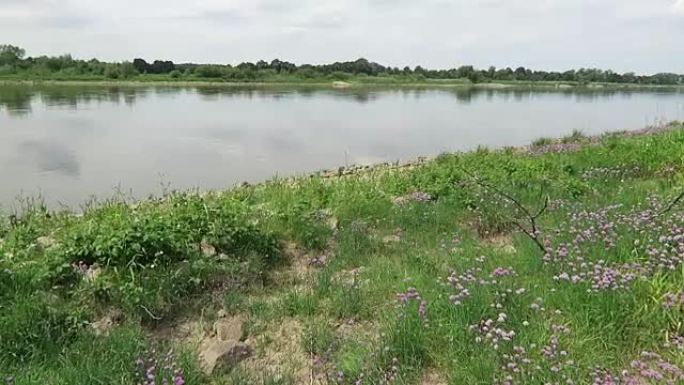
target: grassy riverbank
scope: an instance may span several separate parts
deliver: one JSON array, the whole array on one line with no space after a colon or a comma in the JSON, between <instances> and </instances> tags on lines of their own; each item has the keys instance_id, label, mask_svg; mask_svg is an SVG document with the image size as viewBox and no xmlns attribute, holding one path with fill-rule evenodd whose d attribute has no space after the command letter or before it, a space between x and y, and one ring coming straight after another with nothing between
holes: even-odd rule
<instances>
[{"instance_id":1,"label":"grassy riverbank","mask_svg":"<svg viewBox=\"0 0 684 385\"><path fill-rule=\"evenodd\" d=\"M588 138L578 133L561 141L541 140L526 149L485 150L449 155L405 167L379 167L331 177L319 175L206 194L177 193L136 203L113 200L89 207L82 215L44 210L37 202L27 202L21 216L5 217L0 226L0 373L11 384L163 383L210 384L480 384L585 383L610 384L615 380L663 384L684 382L684 202L674 200L684 189L684 125L674 124L666 128ZM243 354L225 357L226 363L207 375L206 347L226 336Z\"/></svg>"},{"instance_id":2,"label":"grassy riverbank","mask_svg":"<svg viewBox=\"0 0 684 385\"><path fill-rule=\"evenodd\" d=\"M321 79L303 79L291 77L284 77L265 80L241 81L193 77L175 79L165 75L141 75L130 79L113 80L100 77L59 77L27 78L8 76L0 76L0 85L11 86L21 85L26 86L49 85L79 86L136 87L152 86L175 87L219 87L238 88L242 87L259 88L279 87L316 88L462 88L489 89L523 89L546 90L670 90L679 91L684 90L684 85L664 85L625 83L554 81L495 81L474 83L466 79L447 79L443 80L429 79L420 80L411 78L353 77L344 81Z\"/></svg>"}]
</instances>

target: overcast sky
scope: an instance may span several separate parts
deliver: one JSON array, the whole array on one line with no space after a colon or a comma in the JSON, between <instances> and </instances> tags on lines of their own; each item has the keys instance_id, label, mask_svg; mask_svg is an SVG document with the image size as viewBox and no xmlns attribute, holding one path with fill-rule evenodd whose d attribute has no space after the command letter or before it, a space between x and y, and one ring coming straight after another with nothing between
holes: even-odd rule
<instances>
[{"instance_id":1,"label":"overcast sky","mask_svg":"<svg viewBox=\"0 0 684 385\"><path fill-rule=\"evenodd\" d=\"M324 63L363 57L391 66L420 65L430 68L448 68L464 64L486 67L524 66L539 69L558 70L581 67L592 67L646 73L670 71L684 74L684 0L114 0L0 0L0 41L23 46L30 55L70 53L76 57L122 61L136 57L198 62L232 63L278 58L299 63Z\"/></svg>"}]
</instances>

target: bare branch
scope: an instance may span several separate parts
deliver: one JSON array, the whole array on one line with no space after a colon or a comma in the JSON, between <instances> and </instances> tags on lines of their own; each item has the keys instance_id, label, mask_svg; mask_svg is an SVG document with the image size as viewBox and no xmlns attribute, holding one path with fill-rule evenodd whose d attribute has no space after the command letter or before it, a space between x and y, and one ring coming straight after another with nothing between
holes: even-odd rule
<instances>
[{"instance_id":1,"label":"bare branch","mask_svg":"<svg viewBox=\"0 0 684 385\"><path fill-rule=\"evenodd\" d=\"M670 211L683 199L684 199L684 191L683 191L672 201L671 201L667 207L658 214L662 215Z\"/></svg>"},{"instance_id":2,"label":"bare branch","mask_svg":"<svg viewBox=\"0 0 684 385\"><path fill-rule=\"evenodd\" d=\"M532 218L536 219L537 218L538 218L545 212L548 207L549 203L549 198L548 194L545 198L543 206L540 209Z\"/></svg>"},{"instance_id":3,"label":"bare branch","mask_svg":"<svg viewBox=\"0 0 684 385\"><path fill-rule=\"evenodd\" d=\"M543 244L539 240L537 235L531 233L520 224L516 221L512 221L520 230L522 232L535 243L542 253L546 253L547 251Z\"/></svg>"},{"instance_id":4,"label":"bare branch","mask_svg":"<svg viewBox=\"0 0 684 385\"><path fill-rule=\"evenodd\" d=\"M473 175L467 170L463 169L463 171L473 179L475 183L484 188L490 190L511 202L525 215L530 224L530 230L521 224L516 220L512 220L512 223L522 232L533 241L540 250L544 253L548 252L539 238L540 232L537 225L537 220L547 209L549 205L549 195L545 196L543 205L534 215L516 198L497 187L483 181Z\"/></svg>"},{"instance_id":5,"label":"bare branch","mask_svg":"<svg viewBox=\"0 0 684 385\"><path fill-rule=\"evenodd\" d=\"M510 201L523 212L526 216L531 218L532 216L528 209L520 203L517 199L505 192L492 185L482 181L475 177L475 182L479 185L483 187L494 191L494 192Z\"/></svg>"}]
</instances>

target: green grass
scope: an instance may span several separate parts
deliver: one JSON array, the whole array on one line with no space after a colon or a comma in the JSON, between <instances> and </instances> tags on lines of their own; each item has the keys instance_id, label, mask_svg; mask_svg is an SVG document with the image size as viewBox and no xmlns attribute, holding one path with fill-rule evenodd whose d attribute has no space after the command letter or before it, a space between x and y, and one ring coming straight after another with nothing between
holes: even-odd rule
<instances>
[{"instance_id":1,"label":"green grass","mask_svg":"<svg viewBox=\"0 0 684 385\"><path fill-rule=\"evenodd\" d=\"M656 216L684 187L684 126L675 123L666 130L637 135L609 135L591 139L578 132L560 140L546 140L537 144L574 144L565 151L547 153L509 149L447 154L413 169L381 167L339 178L316 177L282 180L203 195L179 192L131 205L117 200L90 207L81 215L49 211L35 202L26 205L17 219L0 221L0 375L13 376L18 384L135 383L135 360L153 347L163 352L169 342L155 338L156 327L178 319L209 316L222 308L229 316L245 316L247 342L279 343L271 331L281 325L301 324L301 331L290 331L294 344L277 359L302 358L319 378L342 384L365 383L419 384L426 372L436 374L445 384L501 384L509 374L514 383L591 383L597 366L619 376L622 370L638 376L629 366L644 351L659 353L660 359L640 358L649 369L665 363L684 367L684 350L678 349L675 336L684 334L684 305L662 306L669 293L679 295L684 289L684 267L677 234L684 225L683 204ZM209 376L199 374L193 347L181 344L178 365L184 369L187 384L297 384L310 377L271 366L259 371L248 365ZM527 215L501 192L511 196L530 212L537 212L548 195L549 207L536 219L541 241L553 250L547 257L518 227L529 226ZM126 320L107 336L95 336L87 325L113 308L122 310ZM287 255L285 243L298 244L302 255ZM604 278L617 287L596 288L594 279ZM461 293L458 283L470 292L455 305L453 296ZM398 295L415 291L420 297L401 302ZM428 193L430 200L411 200L414 192ZM514 331L512 340L487 336ZM324 255L323 262L310 266L308 259ZM479 333L489 318L492 328ZM395 197L409 197L398 204Z\"/></svg>"}]
</instances>

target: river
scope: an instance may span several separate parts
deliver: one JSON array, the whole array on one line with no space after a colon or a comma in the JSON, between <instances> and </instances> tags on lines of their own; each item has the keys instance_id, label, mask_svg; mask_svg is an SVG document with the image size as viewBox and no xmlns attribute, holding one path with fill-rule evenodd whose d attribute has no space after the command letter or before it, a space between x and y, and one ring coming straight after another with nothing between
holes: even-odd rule
<instances>
[{"instance_id":1,"label":"river","mask_svg":"<svg viewBox=\"0 0 684 385\"><path fill-rule=\"evenodd\" d=\"M0 204L6 208L13 205L18 197L41 196L52 207L77 207L92 196L106 198L120 192L137 198L160 193L166 188L183 189L225 189L243 181L258 182L277 176L288 176L347 165L403 160L445 152L469 150L480 146L495 147L524 145L539 137L560 137L578 129L588 134L625 129L635 129L669 120L684 120L684 91L641 91L571 90L541 91L502 89L374 89L191 87L138 87L0 85Z\"/></svg>"}]
</instances>

